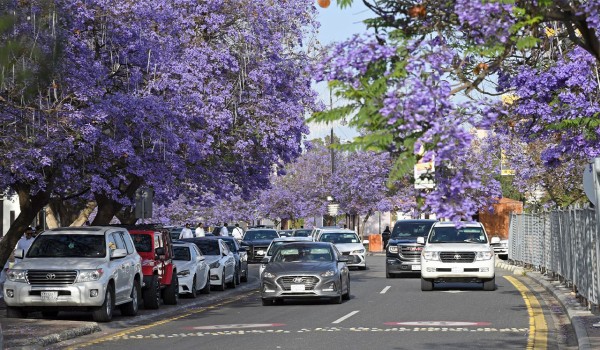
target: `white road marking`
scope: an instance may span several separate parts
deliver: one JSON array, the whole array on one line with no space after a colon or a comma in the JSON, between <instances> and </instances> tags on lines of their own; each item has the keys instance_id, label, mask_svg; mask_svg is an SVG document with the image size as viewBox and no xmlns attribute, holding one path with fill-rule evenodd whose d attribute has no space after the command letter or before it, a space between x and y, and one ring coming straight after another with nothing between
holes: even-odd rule
<instances>
[{"instance_id":1,"label":"white road marking","mask_svg":"<svg viewBox=\"0 0 600 350\"><path fill-rule=\"evenodd\" d=\"M342 322L347 319L356 314L360 311L358 310L354 311L353 311L346 315L332 322L333 324L337 324Z\"/></svg>"},{"instance_id":2,"label":"white road marking","mask_svg":"<svg viewBox=\"0 0 600 350\"><path fill-rule=\"evenodd\" d=\"M392 286L387 286L379 293L381 294L385 294L391 287Z\"/></svg>"}]
</instances>

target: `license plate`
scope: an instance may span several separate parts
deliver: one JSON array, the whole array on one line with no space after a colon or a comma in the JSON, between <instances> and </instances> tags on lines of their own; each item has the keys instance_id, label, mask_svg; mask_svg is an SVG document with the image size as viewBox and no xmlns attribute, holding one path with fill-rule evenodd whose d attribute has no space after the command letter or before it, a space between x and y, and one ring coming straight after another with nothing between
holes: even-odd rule
<instances>
[{"instance_id":1,"label":"license plate","mask_svg":"<svg viewBox=\"0 0 600 350\"><path fill-rule=\"evenodd\" d=\"M255 253L258 255L263 255L266 253L262 250L259 250Z\"/></svg>"},{"instance_id":2,"label":"license plate","mask_svg":"<svg viewBox=\"0 0 600 350\"><path fill-rule=\"evenodd\" d=\"M305 290L305 285L291 285L291 291L294 292L304 292Z\"/></svg>"},{"instance_id":3,"label":"license plate","mask_svg":"<svg viewBox=\"0 0 600 350\"><path fill-rule=\"evenodd\" d=\"M411 268L413 270L421 270L421 265L412 265Z\"/></svg>"},{"instance_id":4,"label":"license plate","mask_svg":"<svg viewBox=\"0 0 600 350\"><path fill-rule=\"evenodd\" d=\"M453 267L452 270L453 273L458 273L463 272L462 269L463 268L457 267Z\"/></svg>"},{"instance_id":5,"label":"license plate","mask_svg":"<svg viewBox=\"0 0 600 350\"><path fill-rule=\"evenodd\" d=\"M42 291L41 294L41 299L44 300L50 301L57 300L58 296L58 292L56 291Z\"/></svg>"}]
</instances>

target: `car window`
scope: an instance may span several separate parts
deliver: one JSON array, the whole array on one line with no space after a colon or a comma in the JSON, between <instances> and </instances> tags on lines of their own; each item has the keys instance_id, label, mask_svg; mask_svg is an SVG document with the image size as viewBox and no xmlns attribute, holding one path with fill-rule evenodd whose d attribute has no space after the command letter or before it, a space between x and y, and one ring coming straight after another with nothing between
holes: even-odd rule
<instances>
[{"instance_id":1,"label":"car window","mask_svg":"<svg viewBox=\"0 0 600 350\"><path fill-rule=\"evenodd\" d=\"M220 255L219 242L216 240L205 240L201 241L195 241L193 242L200 250L204 255Z\"/></svg>"},{"instance_id":2,"label":"car window","mask_svg":"<svg viewBox=\"0 0 600 350\"><path fill-rule=\"evenodd\" d=\"M306 229L298 229L300 230L295 230L292 235L296 237L307 237L311 236L312 230Z\"/></svg>"},{"instance_id":3,"label":"car window","mask_svg":"<svg viewBox=\"0 0 600 350\"><path fill-rule=\"evenodd\" d=\"M230 252L230 250L227 244L225 243L223 243L222 246L222 250L224 254L229 254Z\"/></svg>"},{"instance_id":4,"label":"car window","mask_svg":"<svg viewBox=\"0 0 600 350\"><path fill-rule=\"evenodd\" d=\"M110 250L118 249L116 243L112 234L108 234L107 237L107 245Z\"/></svg>"},{"instance_id":5,"label":"car window","mask_svg":"<svg viewBox=\"0 0 600 350\"><path fill-rule=\"evenodd\" d=\"M289 247L285 246L280 248L276 253L272 260L275 262L329 262L333 261L333 253L328 247L309 247L305 246L301 247Z\"/></svg>"},{"instance_id":6,"label":"car window","mask_svg":"<svg viewBox=\"0 0 600 350\"><path fill-rule=\"evenodd\" d=\"M122 249L126 250L126 246L124 241L122 237L120 232L114 232L113 235L117 248L118 249Z\"/></svg>"},{"instance_id":7,"label":"car window","mask_svg":"<svg viewBox=\"0 0 600 350\"><path fill-rule=\"evenodd\" d=\"M237 247L237 243L233 240L232 240L227 239L223 240L229 249L230 251L234 252L234 253L238 251Z\"/></svg>"},{"instance_id":8,"label":"car window","mask_svg":"<svg viewBox=\"0 0 600 350\"><path fill-rule=\"evenodd\" d=\"M359 243L358 236L354 233L331 232L325 232L320 235L319 241L324 242L330 242L335 244L352 243Z\"/></svg>"},{"instance_id":9,"label":"car window","mask_svg":"<svg viewBox=\"0 0 600 350\"><path fill-rule=\"evenodd\" d=\"M276 238L280 237L279 236L275 230L253 230L251 231L247 231L243 238L243 240L268 240Z\"/></svg>"},{"instance_id":10,"label":"car window","mask_svg":"<svg viewBox=\"0 0 600 350\"><path fill-rule=\"evenodd\" d=\"M132 236L135 247L138 252L152 252L152 237L151 235L143 234L133 234Z\"/></svg>"},{"instance_id":11,"label":"car window","mask_svg":"<svg viewBox=\"0 0 600 350\"><path fill-rule=\"evenodd\" d=\"M155 241L155 248L163 247L163 241L160 233L156 232L154 233Z\"/></svg>"},{"instance_id":12,"label":"car window","mask_svg":"<svg viewBox=\"0 0 600 350\"><path fill-rule=\"evenodd\" d=\"M174 256L174 260L189 261L191 260L191 253L189 247L175 246L173 248Z\"/></svg>"},{"instance_id":13,"label":"car window","mask_svg":"<svg viewBox=\"0 0 600 350\"><path fill-rule=\"evenodd\" d=\"M202 252L200 251L196 245L193 246L193 247L195 251L198 256L203 256Z\"/></svg>"},{"instance_id":14,"label":"car window","mask_svg":"<svg viewBox=\"0 0 600 350\"><path fill-rule=\"evenodd\" d=\"M481 227L464 227L460 228L444 226L442 227L434 227L429 237L429 243L462 243L466 242L477 243L487 243L486 235Z\"/></svg>"},{"instance_id":15,"label":"car window","mask_svg":"<svg viewBox=\"0 0 600 350\"><path fill-rule=\"evenodd\" d=\"M67 234L63 235L40 235L33 243L25 256L32 258L45 257L66 257L93 258L106 257L106 245L104 235L74 234Z\"/></svg>"},{"instance_id":16,"label":"car window","mask_svg":"<svg viewBox=\"0 0 600 350\"><path fill-rule=\"evenodd\" d=\"M434 222L428 222L424 223L420 222L397 222L394 226L391 234L391 238L408 238L425 237L428 235L431 228Z\"/></svg>"},{"instance_id":17,"label":"car window","mask_svg":"<svg viewBox=\"0 0 600 350\"><path fill-rule=\"evenodd\" d=\"M131 235L127 234L123 232L122 235L126 245L128 254L133 254L136 250L132 242Z\"/></svg>"}]
</instances>

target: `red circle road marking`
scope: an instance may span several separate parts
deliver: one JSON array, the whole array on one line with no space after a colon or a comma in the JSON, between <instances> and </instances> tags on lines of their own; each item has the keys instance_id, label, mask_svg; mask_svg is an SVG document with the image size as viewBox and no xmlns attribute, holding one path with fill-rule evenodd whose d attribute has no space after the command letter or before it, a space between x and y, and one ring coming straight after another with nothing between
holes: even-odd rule
<instances>
[{"instance_id":1,"label":"red circle road marking","mask_svg":"<svg viewBox=\"0 0 600 350\"><path fill-rule=\"evenodd\" d=\"M430 327L456 327L479 326L488 326L492 324L488 322L472 322L450 321L409 321L407 322L388 322L383 324L393 326L407 326Z\"/></svg>"},{"instance_id":2,"label":"red circle road marking","mask_svg":"<svg viewBox=\"0 0 600 350\"><path fill-rule=\"evenodd\" d=\"M202 326L190 327L186 327L186 329L193 330L211 330L232 329L238 329L257 328L272 327L276 327L285 326L285 324L275 323L267 323L265 324L232 324L214 325Z\"/></svg>"}]
</instances>

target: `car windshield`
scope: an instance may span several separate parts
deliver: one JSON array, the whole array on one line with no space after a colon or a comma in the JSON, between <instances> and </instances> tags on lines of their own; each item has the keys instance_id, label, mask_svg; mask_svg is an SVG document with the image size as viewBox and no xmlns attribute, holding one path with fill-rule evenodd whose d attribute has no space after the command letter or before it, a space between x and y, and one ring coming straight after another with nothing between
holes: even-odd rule
<instances>
[{"instance_id":1,"label":"car windshield","mask_svg":"<svg viewBox=\"0 0 600 350\"><path fill-rule=\"evenodd\" d=\"M307 237L311 236L312 230L308 229L298 229L300 230L296 230L293 232L293 236L298 237Z\"/></svg>"},{"instance_id":2,"label":"car windshield","mask_svg":"<svg viewBox=\"0 0 600 350\"><path fill-rule=\"evenodd\" d=\"M191 259L191 255L189 247L174 246L173 249L174 256L174 260L186 261L190 261Z\"/></svg>"},{"instance_id":3,"label":"car windshield","mask_svg":"<svg viewBox=\"0 0 600 350\"><path fill-rule=\"evenodd\" d=\"M223 240L228 246L231 251L235 253L236 252L238 251L236 246L233 240L227 239L223 239Z\"/></svg>"},{"instance_id":4,"label":"car windshield","mask_svg":"<svg viewBox=\"0 0 600 350\"><path fill-rule=\"evenodd\" d=\"M280 247L271 261L275 262L329 262L333 261L333 253L330 248L321 246L287 246Z\"/></svg>"},{"instance_id":5,"label":"car windshield","mask_svg":"<svg viewBox=\"0 0 600 350\"><path fill-rule=\"evenodd\" d=\"M132 234L133 241L135 247L138 252L152 252L152 241L153 237L151 235L141 234Z\"/></svg>"},{"instance_id":6,"label":"car windshield","mask_svg":"<svg viewBox=\"0 0 600 350\"><path fill-rule=\"evenodd\" d=\"M432 232L429 237L429 243L487 243L487 238L482 228L478 227L464 227L460 228L444 226L442 227L434 227Z\"/></svg>"},{"instance_id":7,"label":"car windshield","mask_svg":"<svg viewBox=\"0 0 600 350\"><path fill-rule=\"evenodd\" d=\"M202 254L207 255L220 255L220 253L219 244L217 240L207 240L205 241L196 241L192 242L195 243L202 253Z\"/></svg>"},{"instance_id":8,"label":"car windshield","mask_svg":"<svg viewBox=\"0 0 600 350\"><path fill-rule=\"evenodd\" d=\"M359 243L358 236L354 233L332 232L325 232L319 237L319 241L324 242L330 242L335 244L352 243Z\"/></svg>"},{"instance_id":9,"label":"car windshield","mask_svg":"<svg viewBox=\"0 0 600 350\"><path fill-rule=\"evenodd\" d=\"M277 242L273 242L270 246L268 250L266 255L269 256L273 256L275 251L280 247L285 244L289 244L291 242L287 241L279 241Z\"/></svg>"},{"instance_id":10,"label":"car windshield","mask_svg":"<svg viewBox=\"0 0 600 350\"><path fill-rule=\"evenodd\" d=\"M51 235L42 235L36 238L27 253L27 257L34 258L39 258L43 257L56 258L72 257L81 258L97 258L106 257L106 250L105 235L75 234L53 234Z\"/></svg>"},{"instance_id":11,"label":"car windshield","mask_svg":"<svg viewBox=\"0 0 600 350\"><path fill-rule=\"evenodd\" d=\"M275 230L254 230L252 231L248 231L244 236L243 240L272 240L270 239L278 238L279 236Z\"/></svg>"},{"instance_id":12,"label":"car windshield","mask_svg":"<svg viewBox=\"0 0 600 350\"><path fill-rule=\"evenodd\" d=\"M430 229L434 222L399 222L395 224L395 225L391 234L391 239L426 237L429 233Z\"/></svg>"}]
</instances>

